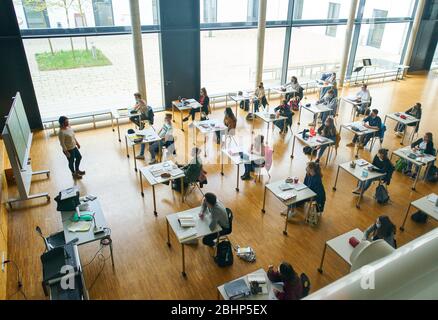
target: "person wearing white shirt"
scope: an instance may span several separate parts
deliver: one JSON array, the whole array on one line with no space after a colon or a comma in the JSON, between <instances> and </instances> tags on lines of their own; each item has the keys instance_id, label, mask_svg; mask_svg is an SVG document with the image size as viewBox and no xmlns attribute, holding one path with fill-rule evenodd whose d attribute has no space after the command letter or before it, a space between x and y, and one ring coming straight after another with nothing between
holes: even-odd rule
<instances>
[{"instance_id":1,"label":"person wearing white shirt","mask_svg":"<svg viewBox=\"0 0 438 320\"><path fill-rule=\"evenodd\" d=\"M370 93L368 89L366 84L363 84L362 88L361 89L356 95L356 100L359 104L360 101L360 105L358 106L358 110L357 110L359 114L365 114L365 111L368 107L369 109L371 98Z\"/></svg>"},{"instance_id":2,"label":"person wearing white shirt","mask_svg":"<svg viewBox=\"0 0 438 320\"><path fill-rule=\"evenodd\" d=\"M75 136L74 130L70 127L68 118L64 116L61 116L58 121L59 121L60 129L58 135L59 140L63 151L68 160L68 165L74 179L81 179L85 172L80 170L80 164L82 156L79 150L81 146L80 145Z\"/></svg>"},{"instance_id":3,"label":"person wearing white shirt","mask_svg":"<svg viewBox=\"0 0 438 320\"><path fill-rule=\"evenodd\" d=\"M149 164L153 164L156 163L156 156L159 151L163 146L167 148L174 145L173 129L172 122L172 114L166 114L165 116L164 123L162 127L158 133L158 135L162 140L150 144L149 149L151 156L151 160ZM141 144L141 148L140 153L135 159L144 159L145 144ZM172 151L174 155L175 150L173 146Z\"/></svg>"}]
</instances>

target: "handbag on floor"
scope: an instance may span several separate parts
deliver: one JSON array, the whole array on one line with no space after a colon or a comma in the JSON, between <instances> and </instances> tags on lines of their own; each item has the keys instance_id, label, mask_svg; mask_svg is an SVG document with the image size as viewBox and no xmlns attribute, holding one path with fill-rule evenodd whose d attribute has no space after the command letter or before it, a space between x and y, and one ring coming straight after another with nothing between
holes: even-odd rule
<instances>
[{"instance_id":1,"label":"handbag on floor","mask_svg":"<svg viewBox=\"0 0 438 320\"><path fill-rule=\"evenodd\" d=\"M390 198L387 190L384 185L380 184L379 184L376 189L375 196L376 201L380 204L387 204Z\"/></svg>"},{"instance_id":2,"label":"handbag on floor","mask_svg":"<svg viewBox=\"0 0 438 320\"><path fill-rule=\"evenodd\" d=\"M311 207L309 212L305 219L305 222L311 226L317 226L319 222L320 217L320 213L317 211L317 207L316 205Z\"/></svg>"}]
</instances>

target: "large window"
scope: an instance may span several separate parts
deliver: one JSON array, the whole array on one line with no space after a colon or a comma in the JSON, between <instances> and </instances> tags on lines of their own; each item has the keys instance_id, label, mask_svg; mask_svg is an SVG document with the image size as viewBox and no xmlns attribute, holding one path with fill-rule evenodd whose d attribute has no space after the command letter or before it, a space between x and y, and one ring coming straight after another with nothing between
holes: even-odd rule
<instances>
[{"instance_id":1,"label":"large window","mask_svg":"<svg viewBox=\"0 0 438 320\"><path fill-rule=\"evenodd\" d=\"M411 17L415 0L366 0L365 5L363 17L366 18L376 18L375 14L375 10L382 10L387 12L386 17Z\"/></svg>"},{"instance_id":2,"label":"large window","mask_svg":"<svg viewBox=\"0 0 438 320\"><path fill-rule=\"evenodd\" d=\"M336 3L330 2L329 5L327 19L337 19L339 18L340 10L340 6L342 6L338 3ZM326 35L334 37L336 37L337 27L336 25L331 25L326 27Z\"/></svg>"},{"instance_id":3,"label":"large window","mask_svg":"<svg viewBox=\"0 0 438 320\"><path fill-rule=\"evenodd\" d=\"M327 16L327 12L329 12L329 16L328 19L336 19L341 18L346 19L348 18L351 2L350 0L299 0L295 1L294 10L294 19L299 20L324 20ZM330 10L335 10L334 14L338 17L330 17Z\"/></svg>"},{"instance_id":4,"label":"large window","mask_svg":"<svg viewBox=\"0 0 438 320\"><path fill-rule=\"evenodd\" d=\"M37 0L33 2L23 2L23 11L25 18L28 29L42 28L46 28L50 27L50 25L47 13L46 4L45 0ZM25 20L21 19L22 25L24 25L24 21Z\"/></svg>"},{"instance_id":5,"label":"large window","mask_svg":"<svg viewBox=\"0 0 438 320\"><path fill-rule=\"evenodd\" d=\"M98 26L113 26L114 24L114 20L112 4L112 0L93 0L93 9L95 21L95 25Z\"/></svg>"},{"instance_id":6,"label":"large window","mask_svg":"<svg viewBox=\"0 0 438 320\"><path fill-rule=\"evenodd\" d=\"M406 40L406 36L409 25L408 23L389 23L385 24L362 24L357 50L356 59L358 66L362 64L362 59L370 58L375 69L376 68L383 69L390 68L400 63L401 57ZM380 30L377 33L376 30Z\"/></svg>"},{"instance_id":7,"label":"large window","mask_svg":"<svg viewBox=\"0 0 438 320\"><path fill-rule=\"evenodd\" d=\"M331 71L338 71L345 39L345 35L346 27L343 25L337 26L337 31L335 36L327 35L325 26L306 27L294 27L292 30L288 68L288 78L293 75L297 76L300 81L304 81L313 80L320 77L322 72Z\"/></svg>"},{"instance_id":8,"label":"large window","mask_svg":"<svg viewBox=\"0 0 438 320\"><path fill-rule=\"evenodd\" d=\"M32 39L24 40L26 53L40 110L42 117L53 116L63 114L72 114L119 107L125 107L132 104L132 95L137 89L132 48L132 35L116 35L114 36L86 37L90 52L97 50L97 61L103 55L106 59L105 64L88 67L65 69L46 70L47 67L53 67L55 63L59 63L58 59L66 59L67 63L71 63L71 43L69 38L55 38L50 40L46 39ZM158 34L143 34L143 40L145 68L148 97L148 103L154 107L162 107L162 99ZM50 47L57 51L64 51L65 55L58 58L51 64L43 64L37 61L44 55L50 55ZM85 50L85 41L81 38L73 38L73 45L76 50ZM76 59L83 58L78 53Z\"/></svg>"},{"instance_id":9,"label":"large window","mask_svg":"<svg viewBox=\"0 0 438 320\"><path fill-rule=\"evenodd\" d=\"M375 47L376 48L380 48L384 33L385 28L385 24L381 23L383 24L374 24L370 26L368 33L367 42L367 46ZM373 18L386 18L388 13L388 11L377 9L373 9Z\"/></svg>"}]
</instances>

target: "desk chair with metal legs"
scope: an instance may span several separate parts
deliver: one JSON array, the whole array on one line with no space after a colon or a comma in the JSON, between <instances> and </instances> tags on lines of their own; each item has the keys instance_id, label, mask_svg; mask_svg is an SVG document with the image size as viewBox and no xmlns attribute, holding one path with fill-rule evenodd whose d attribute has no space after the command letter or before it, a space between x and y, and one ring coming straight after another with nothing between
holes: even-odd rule
<instances>
[{"instance_id":1,"label":"desk chair with metal legs","mask_svg":"<svg viewBox=\"0 0 438 320\"><path fill-rule=\"evenodd\" d=\"M232 232L233 214L231 210L232 209L226 208L229 224L229 229L227 233L221 234L218 231L217 236L215 243L214 250L214 256L216 256L217 252L217 247L220 241L224 240L228 240L229 242L228 234L229 236Z\"/></svg>"},{"instance_id":2,"label":"desk chair with metal legs","mask_svg":"<svg viewBox=\"0 0 438 320\"><path fill-rule=\"evenodd\" d=\"M62 231L52 234L47 237L44 237L42 233L41 229L38 225L35 230L38 234L43 240L45 245L46 251L46 252L51 250L55 248L64 246L66 243L64 233L64 231Z\"/></svg>"}]
</instances>

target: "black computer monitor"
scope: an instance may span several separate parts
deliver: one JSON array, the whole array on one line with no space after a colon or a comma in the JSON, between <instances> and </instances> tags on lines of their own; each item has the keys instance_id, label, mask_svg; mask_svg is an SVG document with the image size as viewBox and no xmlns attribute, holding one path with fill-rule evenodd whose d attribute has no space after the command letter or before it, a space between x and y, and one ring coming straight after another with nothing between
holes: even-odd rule
<instances>
[{"instance_id":1,"label":"black computer monitor","mask_svg":"<svg viewBox=\"0 0 438 320\"><path fill-rule=\"evenodd\" d=\"M363 59L363 65L366 66L371 66L371 59Z\"/></svg>"}]
</instances>

